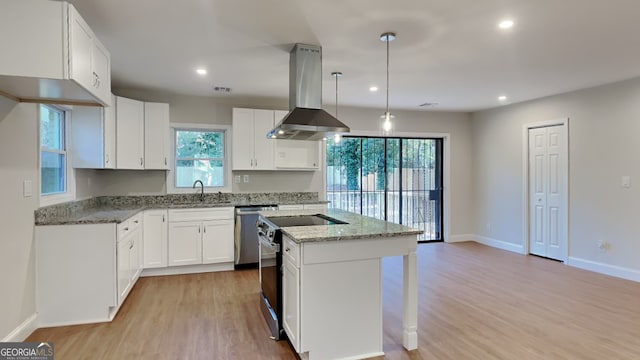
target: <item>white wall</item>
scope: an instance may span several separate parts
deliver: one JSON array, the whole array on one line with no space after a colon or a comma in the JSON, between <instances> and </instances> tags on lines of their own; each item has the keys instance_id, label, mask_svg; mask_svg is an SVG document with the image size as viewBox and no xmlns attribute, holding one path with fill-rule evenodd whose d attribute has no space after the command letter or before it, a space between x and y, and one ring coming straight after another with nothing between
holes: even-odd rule
<instances>
[{"instance_id":1,"label":"white wall","mask_svg":"<svg viewBox=\"0 0 640 360\"><path fill-rule=\"evenodd\" d=\"M522 162L522 129L524 124L569 117L569 256L573 262L604 264L599 270L614 269L610 266L636 271L640 269L640 240L640 223L637 218L640 211L640 87L640 78L476 113L472 115L473 153L473 192L475 196L475 234L513 244L523 245ZM632 186L628 189L621 188L621 178L624 174L632 177ZM598 239L610 243L609 250L603 252L595 246ZM486 227L491 223L491 231Z\"/></svg>"},{"instance_id":2,"label":"white wall","mask_svg":"<svg viewBox=\"0 0 640 360\"><path fill-rule=\"evenodd\" d=\"M0 297L0 339L4 338L31 316L35 314L34 210L38 207L38 190L39 186L38 171L37 106L32 104L18 104L0 96L0 181L2 185L0 189L0 286L2 295ZM32 180L34 197L23 197L23 180Z\"/></svg>"}]
</instances>

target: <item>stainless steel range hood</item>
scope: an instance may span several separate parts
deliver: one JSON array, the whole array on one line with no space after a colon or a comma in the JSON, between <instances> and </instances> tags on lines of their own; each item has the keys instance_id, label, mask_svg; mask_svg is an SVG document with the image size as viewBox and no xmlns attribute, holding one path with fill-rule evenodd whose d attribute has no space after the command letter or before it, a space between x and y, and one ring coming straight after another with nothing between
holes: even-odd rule
<instances>
[{"instance_id":1,"label":"stainless steel range hood","mask_svg":"<svg viewBox=\"0 0 640 360\"><path fill-rule=\"evenodd\" d=\"M321 108L322 86L322 76L321 47L303 44L296 44L290 54L290 90L289 105L290 111L275 128L265 135L269 138L300 140L320 140L331 134L350 132L350 128Z\"/></svg>"}]
</instances>

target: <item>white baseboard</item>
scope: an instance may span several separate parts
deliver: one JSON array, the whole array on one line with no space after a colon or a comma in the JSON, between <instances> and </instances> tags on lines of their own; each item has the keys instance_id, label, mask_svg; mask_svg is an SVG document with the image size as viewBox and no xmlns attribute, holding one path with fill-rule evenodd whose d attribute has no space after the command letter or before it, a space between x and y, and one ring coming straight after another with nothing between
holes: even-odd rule
<instances>
[{"instance_id":1,"label":"white baseboard","mask_svg":"<svg viewBox=\"0 0 640 360\"><path fill-rule=\"evenodd\" d=\"M194 265L178 266L159 268L149 268L142 270L141 277L187 274L222 271L229 271L234 270L234 265L233 261L228 263L211 264L201 265Z\"/></svg>"},{"instance_id":2,"label":"white baseboard","mask_svg":"<svg viewBox=\"0 0 640 360\"><path fill-rule=\"evenodd\" d=\"M603 274L633 281L640 282L640 270L633 269L612 265L574 257L569 257L565 263L570 266Z\"/></svg>"},{"instance_id":3,"label":"white baseboard","mask_svg":"<svg viewBox=\"0 0 640 360\"><path fill-rule=\"evenodd\" d=\"M513 252L521 254L525 253L524 252L524 246L520 244L515 244L483 236L477 235L473 236L473 240L479 243L492 247Z\"/></svg>"},{"instance_id":4,"label":"white baseboard","mask_svg":"<svg viewBox=\"0 0 640 360\"><path fill-rule=\"evenodd\" d=\"M3 339L2 338L1 342L22 342L32 333L38 328L37 318L37 314L33 314L17 327Z\"/></svg>"},{"instance_id":5,"label":"white baseboard","mask_svg":"<svg viewBox=\"0 0 640 360\"><path fill-rule=\"evenodd\" d=\"M471 234L461 234L459 235L452 235L447 239L444 241L447 243L453 243L462 242L473 241L476 237L475 235Z\"/></svg>"}]
</instances>

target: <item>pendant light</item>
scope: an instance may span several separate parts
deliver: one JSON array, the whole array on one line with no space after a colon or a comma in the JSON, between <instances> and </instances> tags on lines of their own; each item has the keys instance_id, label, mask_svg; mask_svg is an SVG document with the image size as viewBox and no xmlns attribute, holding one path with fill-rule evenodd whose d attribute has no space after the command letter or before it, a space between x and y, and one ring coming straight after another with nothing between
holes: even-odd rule
<instances>
[{"instance_id":1,"label":"pendant light","mask_svg":"<svg viewBox=\"0 0 640 360\"><path fill-rule=\"evenodd\" d=\"M395 117L390 113L389 106L389 43L396 38L396 34L392 32L386 32L380 35L380 40L386 43L386 109L385 113L381 117L382 121L381 128L383 135L390 135L393 129L393 125L392 120Z\"/></svg>"},{"instance_id":2,"label":"pendant light","mask_svg":"<svg viewBox=\"0 0 640 360\"><path fill-rule=\"evenodd\" d=\"M338 118L338 78L342 76L342 72L332 72L331 75L335 77L335 97L336 95L335 104L335 108L336 106L335 113L335 117ZM339 133L335 133L337 134L334 134L334 142L338 144L341 140L341 136Z\"/></svg>"}]
</instances>

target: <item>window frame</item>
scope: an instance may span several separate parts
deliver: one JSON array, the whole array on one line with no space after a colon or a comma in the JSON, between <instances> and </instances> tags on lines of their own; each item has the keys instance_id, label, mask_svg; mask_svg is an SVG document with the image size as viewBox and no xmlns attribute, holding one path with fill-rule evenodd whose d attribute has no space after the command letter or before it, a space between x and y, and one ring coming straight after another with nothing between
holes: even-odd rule
<instances>
[{"instance_id":1,"label":"window frame","mask_svg":"<svg viewBox=\"0 0 640 360\"><path fill-rule=\"evenodd\" d=\"M217 131L223 133L225 145L224 144L223 165L223 186L220 187L204 186L204 193L232 192L231 165L231 135L232 129L230 125L208 124L184 123L170 123L171 135L171 151L169 155L170 169L166 173L167 194L177 194L194 193L194 189L190 187L185 188L177 187L175 183L176 169L176 134L178 130L209 132ZM195 191L200 191L199 188Z\"/></svg>"},{"instance_id":2,"label":"window frame","mask_svg":"<svg viewBox=\"0 0 640 360\"><path fill-rule=\"evenodd\" d=\"M37 114L38 160L38 188L39 202L40 206L46 206L76 200L75 172L72 166L71 151L71 124L72 108L67 106L48 104L38 104ZM42 156L43 148L41 143L42 111L43 106L62 113L64 117L64 140L63 151L55 149L47 149L43 151L52 153L63 154L65 158L65 192L46 194L42 194L42 186L41 182L42 176Z\"/></svg>"}]
</instances>

